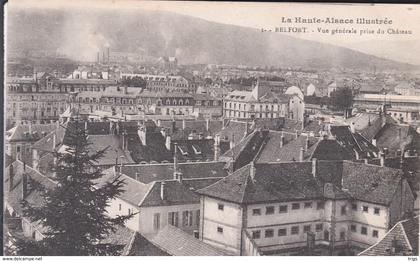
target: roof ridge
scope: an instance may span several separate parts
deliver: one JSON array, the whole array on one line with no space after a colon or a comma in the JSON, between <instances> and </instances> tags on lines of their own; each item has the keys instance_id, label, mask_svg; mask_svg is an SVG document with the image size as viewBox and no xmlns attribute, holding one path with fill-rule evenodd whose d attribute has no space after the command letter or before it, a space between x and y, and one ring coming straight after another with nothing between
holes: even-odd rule
<instances>
[{"instance_id":1,"label":"roof ridge","mask_svg":"<svg viewBox=\"0 0 420 261\"><path fill-rule=\"evenodd\" d=\"M399 225L401 225L402 228L402 226L401 221L400 221L396 223L391 229L387 231L383 237L374 244L358 254L358 256L359 256L371 249L377 245L389 234Z\"/></svg>"},{"instance_id":2,"label":"roof ridge","mask_svg":"<svg viewBox=\"0 0 420 261\"><path fill-rule=\"evenodd\" d=\"M150 183L148 184L146 184L146 186L150 186L145 194L138 204L137 206L140 207L143 203L148 195L149 195L152 189L155 185L157 183L156 181L152 181L150 185Z\"/></svg>"},{"instance_id":3,"label":"roof ridge","mask_svg":"<svg viewBox=\"0 0 420 261\"><path fill-rule=\"evenodd\" d=\"M18 159L17 159L14 161L23 165L25 164L26 169L27 168L29 168L34 171L33 172L37 174L43 178L45 178L50 182L51 182L56 185L57 183L58 185L58 182L43 174L37 170L32 168L33 167L29 166L25 163Z\"/></svg>"}]
</instances>

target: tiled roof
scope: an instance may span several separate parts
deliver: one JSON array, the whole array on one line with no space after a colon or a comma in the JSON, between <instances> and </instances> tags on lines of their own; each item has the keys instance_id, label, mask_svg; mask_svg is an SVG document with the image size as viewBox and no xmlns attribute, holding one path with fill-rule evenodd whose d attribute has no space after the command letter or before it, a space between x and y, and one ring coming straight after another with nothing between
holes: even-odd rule
<instances>
[{"instance_id":1,"label":"tiled roof","mask_svg":"<svg viewBox=\"0 0 420 261\"><path fill-rule=\"evenodd\" d=\"M123 150L121 144L122 142L118 136L114 135L89 135L87 138L88 146L89 150L93 155L96 151L100 151L107 148L102 157L98 159L98 161L94 164L101 165L111 165L115 164L117 157L119 163L123 162L124 164L135 163L127 150Z\"/></svg>"},{"instance_id":2,"label":"tiled roof","mask_svg":"<svg viewBox=\"0 0 420 261\"><path fill-rule=\"evenodd\" d=\"M219 133L220 137L224 139L231 141L233 137L236 143L244 137L247 129L247 123L249 128L251 124L251 123L244 122L231 120L227 124Z\"/></svg>"},{"instance_id":3,"label":"tiled roof","mask_svg":"<svg viewBox=\"0 0 420 261\"><path fill-rule=\"evenodd\" d=\"M238 203L253 203L272 202L294 200L302 200L308 198L318 198L323 196L323 184L328 183L334 184L336 197L345 197L349 196L362 201L375 203L385 205L389 205L394 195L401 178L401 172L390 168L345 161L318 161L317 173L315 179L312 173L312 162L267 163L255 164L255 176L253 180L251 177L251 164L247 165L221 180L205 188L198 191L198 193ZM347 190L340 190L341 187Z\"/></svg>"},{"instance_id":4,"label":"tiled roof","mask_svg":"<svg viewBox=\"0 0 420 261\"><path fill-rule=\"evenodd\" d=\"M54 133L56 136L56 148L60 145L64 144L65 137L66 133L67 124L60 124L60 126L33 144L31 148L36 149L42 154L42 152L51 152L54 150L53 145L53 139Z\"/></svg>"},{"instance_id":5,"label":"tiled roof","mask_svg":"<svg viewBox=\"0 0 420 261\"><path fill-rule=\"evenodd\" d=\"M395 255L402 256L400 255L418 256L419 234L419 215L406 220L401 221L394 225L392 229L388 231L382 239L372 246L357 255L361 256L388 256Z\"/></svg>"},{"instance_id":6,"label":"tiled roof","mask_svg":"<svg viewBox=\"0 0 420 261\"><path fill-rule=\"evenodd\" d=\"M118 246L123 247L119 254L120 255L125 256L129 255L129 253L132 247L136 236L136 232L131 230L128 228L124 226L117 226L115 232L111 233L108 237L102 240L101 239L101 243L106 244L111 244L115 246Z\"/></svg>"},{"instance_id":7,"label":"tiled roof","mask_svg":"<svg viewBox=\"0 0 420 261\"><path fill-rule=\"evenodd\" d=\"M233 202L250 204L268 202L273 202L314 198L318 198L322 197L322 188L316 181L311 173L311 163L281 163L277 164L255 164L255 177L252 179L251 170L251 165L247 165L220 181L206 188L199 190L198 192L205 195L211 196Z\"/></svg>"},{"instance_id":8,"label":"tiled roof","mask_svg":"<svg viewBox=\"0 0 420 261\"><path fill-rule=\"evenodd\" d=\"M381 130L375 137L377 140L377 144L378 148L382 149L387 148L390 152L394 152L398 150L407 149L416 149L418 152L420 149L420 135L411 127L407 125L386 124Z\"/></svg>"},{"instance_id":9,"label":"tiled roof","mask_svg":"<svg viewBox=\"0 0 420 261\"><path fill-rule=\"evenodd\" d=\"M35 141L40 139L49 133L56 129L57 124L32 124L31 129L32 133L28 133L30 128L29 124L24 124L26 125L19 124L11 131L11 135L8 137L9 141L20 141L22 140Z\"/></svg>"},{"instance_id":10,"label":"tiled roof","mask_svg":"<svg viewBox=\"0 0 420 261\"><path fill-rule=\"evenodd\" d=\"M122 173L136 179L136 173L138 173L137 181L138 180L143 183L149 183L154 181L169 180L173 179L174 176L173 163L167 163L163 164L149 164L127 165L122 166ZM228 172L224 169L225 165L225 162L201 162L197 163L178 163L178 171L182 173L184 179L215 177L223 177L227 176Z\"/></svg>"},{"instance_id":11,"label":"tiled roof","mask_svg":"<svg viewBox=\"0 0 420 261\"><path fill-rule=\"evenodd\" d=\"M377 203L384 205L388 205L391 201L397 188L398 187L402 177L402 171L395 169L360 163L344 161L343 164L343 174L342 172L343 179L342 183L344 188L348 189L351 196L362 201Z\"/></svg>"},{"instance_id":12,"label":"tiled roof","mask_svg":"<svg viewBox=\"0 0 420 261\"><path fill-rule=\"evenodd\" d=\"M141 234L137 233L129 253L130 256L170 256L170 255L158 247L153 244L149 241L143 236Z\"/></svg>"},{"instance_id":13,"label":"tiled roof","mask_svg":"<svg viewBox=\"0 0 420 261\"><path fill-rule=\"evenodd\" d=\"M134 205L134 206L138 206L142 201L147 194L150 189L153 185L153 183L149 184L145 184L138 181L126 175L122 174L121 179L124 180L124 188L123 186L124 191L119 195L119 199L120 198ZM113 168L109 168L103 172L104 175L97 180L97 186L103 186L107 182L111 182L116 176Z\"/></svg>"},{"instance_id":14,"label":"tiled roof","mask_svg":"<svg viewBox=\"0 0 420 261\"><path fill-rule=\"evenodd\" d=\"M220 256L231 255L231 253L222 250L207 244L200 240L185 232L180 229L170 225L167 225L156 234L144 235L152 244L158 247L168 254L175 256Z\"/></svg>"},{"instance_id":15,"label":"tiled roof","mask_svg":"<svg viewBox=\"0 0 420 261\"><path fill-rule=\"evenodd\" d=\"M161 197L161 182L153 182L150 189L146 195L141 203L141 207L160 206L168 206L190 204L199 204L200 200L199 195L195 193L186 186L176 180L169 180L165 182L164 189L165 197L163 200Z\"/></svg>"},{"instance_id":16,"label":"tiled roof","mask_svg":"<svg viewBox=\"0 0 420 261\"><path fill-rule=\"evenodd\" d=\"M22 215L22 210L21 205L23 185L22 182L22 174L26 173L28 177L28 181L32 179L41 184L48 189L54 188L56 185L56 183L39 172L26 165L26 166L20 161L16 159L9 167L5 169L4 185L5 197L4 201L11 205L15 211ZM35 206L41 206L43 201L42 197L38 191L34 189L32 189L28 186L29 190L25 198L29 203ZM13 166L13 185L12 190L9 190L10 174L11 166Z\"/></svg>"},{"instance_id":17,"label":"tiled roof","mask_svg":"<svg viewBox=\"0 0 420 261\"><path fill-rule=\"evenodd\" d=\"M354 123L355 130L357 131L364 137L369 141L373 139L377 133L381 130L382 126L382 117L379 115L375 113L362 113L354 117L347 119L347 123L350 125Z\"/></svg>"},{"instance_id":18,"label":"tiled roof","mask_svg":"<svg viewBox=\"0 0 420 261\"><path fill-rule=\"evenodd\" d=\"M307 138L309 142L309 147L304 153L304 160L309 159L309 158L319 139L305 136L301 135L296 140L294 134L270 131L267 139L264 146L256 160L260 163L265 162L278 162L299 161L300 152L301 148L305 149ZM281 139L281 135L283 135L285 141L282 148L280 147Z\"/></svg>"},{"instance_id":19,"label":"tiled roof","mask_svg":"<svg viewBox=\"0 0 420 261\"><path fill-rule=\"evenodd\" d=\"M349 127L345 126L331 125L330 128L331 135L334 136L338 143L349 153L355 155L355 152L359 153L359 156L376 157L377 153L378 153L378 149L374 146L367 140L357 133L352 133ZM353 157L356 158L356 156Z\"/></svg>"}]
</instances>

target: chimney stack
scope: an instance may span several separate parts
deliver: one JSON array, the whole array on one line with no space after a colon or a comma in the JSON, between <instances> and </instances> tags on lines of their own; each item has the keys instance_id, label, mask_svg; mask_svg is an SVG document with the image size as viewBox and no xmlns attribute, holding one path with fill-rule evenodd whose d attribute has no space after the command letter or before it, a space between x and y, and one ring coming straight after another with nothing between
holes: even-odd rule
<instances>
[{"instance_id":1,"label":"chimney stack","mask_svg":"<svg viewBox=\"0 0 420 261\"><path fill-rule=\"evenodd\" d=\"M172 119L171 130L171 134L173 134L175 132L176 128L176 123L175 119Z\"/></svg>"},{"instance_id":2,"label":"chimney stack","mask_svg":"<svg viewBox=\"0 0 420 261\"><path fill-rule=\"evenodd\" d=\"M281 136L280 145L281 149L285 144L285 139L283 131L282 130Z\"/></svg>"},{"instance_id":3,"label":"chimney stack","mask_svg":"<svg viewBox=\"0 0 420 261\"><path fill-rule=\"evenodd\" d=\"M232 132L232 137L230 141L230 148L231 150L234 146L235 142L235 137L233 133Z\"/></svg>"},{"instance_id":4,"label":"chimney stack","mask_svg":"<svg viewBox=\"0 0 420 261\"><path fill-rule=\"evenodd\" d=\"M88 134L88 123L89 122L85 121L84 126L85 134Z\"/></svg>"},{"instance_id":5,"label":"chimney stack","mask_svg":"<svg viewBox=\"0 0 420 261\"><path fill-rule=\"evenodd\" d=\"M372 145L374 145L376 148L377 144L377 140L376 139L372 139L372 143L371 141Z\"/></svg>"},{"instance_id":6,"label":"chimney stack","mask_svg":"<svg viewBox=\"0 0 420 261\"><path fill-rule=\"evenodd\" d=\"M170 151L171 149L171 136L167 135L165 141L165 145L167 150Z\"/></svg>"},{"instance_id":7,"label":"chimney stack","mask_svg":"<svg viewBox=\"0 0 420 261\"><path fill-rule=\"evenodd\" d=\"M207 117L206 122L206 130L208 133L209 129L209 125L210 121Z\"/></svg>"},{"instance_id":8,"label":"chimney stack","mask_svg":"<svg viewBox=\"0 0 420 261\"><path fill-rule=\"evenodd\" d=\"M379 152L380 162L380 166L384 167L385 165L385 155L383 151L381 151Z\"/></svg>"},{"instance_id":9,"label":"chimney stack","mask_svg":"<svg viewBox=\"0 0 420 261\"><path fill-rule=\"evenodd\" d=\"M28 178L26 173L24 171L22 174L22 199L25 199L28 193Z\"/></svg>"},{"instance_id":10,"label":"chimney stack","mask_svg":"<svg viewBox=\"0 0 420 261\"><path fill-rule=\"evenodd\" d=\"M54 151L56 147L56 134L54 131L53 136L53 141L52 150Z\"/></svg>"},{"instance_id":11,"label":"chimney stack","mask_svg":"<svg viewBox=\"0 0 420 261\"><path fill-rule=\"evenodd\" d=\"M186 126L186 124L185 119L182 119L182 129L185 130Z\"/></svg>"},{"instance_id":12,"label":"chimney stack","mask_svg":"<svg viewBox=\"0 0 420 261\"><path fill-rule=\"evenodd\" d=\"M312 161L312 174L315 179L317 175L317 172L318 160L315 158L313 158Z\"/></svg>"},{"instance_id":13,"label":"chimney stack","mask_svg":"<svg viewBox=\"0 0 420 261\"><path fill-rule=\"evenodd\" d=\"M136 171L135 176L136 181L140 180L139 179L140 174L137 172Z\"/></svg>"},{"instance_id":14,"label":"chimney stack","mask_svg":"<svg viewBox=\"0 0 420 261\"><path fill-rule=\"evenodd\" d=\"M166 193L165 186L166 184L163 180L160 185L160 194L161 200L166 200Z\"/></svg>"},{"instance_id":15,"label":"chimney stack","mask_svg":"<svg viewBox=\"0 0 420 261\"><path fill-rule=\"evenodd\" d=\"M350 126L350 130L352 134L353 133L354 135L355 131L355 124L353 121Z\"/></svg>"},{"instance_id":16,"label":"chimney stack","mask_svg":"<svg viewBox=\"0 0 420 261\"><path fill-rule=\"evenodd\" d=\"M299 157L299 161L302 162L304 161L304 153L305 151L303 147L301 147L300 150Z\"/></svg>"},{"instance_id":17,"label":"chimney stack","mask_svg":"<svg viewBox=\"0 0 420 261\"><path fill-rule=\"evenodd\" d=\"M298 136L298 132L299 131L295 130L295 138L297 139L299 135Z\"/></svg>"},{"instance_id":18,"label":"chimney stack","mask_svg":"<svg viewBox=\"0 0 420 261\"><path fill-rule=\"evenodd\" d=\"M176 177L177 172L178 168L178 163L177 154L178 146L176 142L174 145L174 152L173 165L174 177ZM173 178L175 179L177 178Z\"/></svg>"},{"instance_id":19,"label":"chimney stack","mask_svg":"<svg viewBox=\"0 0 420 261\"><path fill-rule=\"evenodd\" d=\"M214 141L214 161L218 161L219 160L220 152L220 135L218 134L216 134Z\"/></svg>"},{"instance_id":20,"label":"chimney stack","mask_svg":"<svg viewBox=\"0 0 420 261\"><path fill-rule=\"evenodd\" d=\"M29 134L32 135L32 121L29 121L29 127L28 125L29 129Z\"/></svg>"},{"instance_id":21,"label":"chimney stack","mask_svg":"<svg viewBox=\"0 0 420 261\"><path fill-rule=\"evenodd\" d=\"M15 176L13 164L12 163L9 167L9 192L12 191L14 184L14 176Z\"/></svg>"},{"instance_id":22,"label":"chimney stack","mask_svg":"<svg viewBox=\"0 0 420 261\"><path fill-rule=\"evenodd\" d=\"M254 163L254 161L251 161L250 164L250 176L253 182L255 179L256 169Z\"/></svg>"},{"instance_id":23,"label":"chimney stack","mask_svg":"<svg viewBox=\"0 0 420 261\"><path fill-rule=\"evenodd\" d=\"M309 147L309 136L306 136L305 147L305 151L308 151Z\"/></svg>"}]
</instances>

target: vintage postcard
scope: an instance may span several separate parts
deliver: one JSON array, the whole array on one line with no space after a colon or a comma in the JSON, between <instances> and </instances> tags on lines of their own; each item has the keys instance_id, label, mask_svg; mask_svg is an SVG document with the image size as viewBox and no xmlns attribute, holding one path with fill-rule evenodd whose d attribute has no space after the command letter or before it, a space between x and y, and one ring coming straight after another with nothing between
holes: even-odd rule
<instances>
[{"instance_id":1,"label":"vintage postcard","mask_svg":"<svg viewBox=\"0 0 420 261\"><path fill-rule=\"evenodd\" d=\"M34 260L56 256L308 256L353 256L356 260L369 256L408 256L408 260L417 260L419 240L420 112L420 7L415 5L224 2L190 2L91 0L58 1L10 0L5 6L4 148L3 193L3 252L14 260L29 255Z\"/></svg>"}]
</instances>

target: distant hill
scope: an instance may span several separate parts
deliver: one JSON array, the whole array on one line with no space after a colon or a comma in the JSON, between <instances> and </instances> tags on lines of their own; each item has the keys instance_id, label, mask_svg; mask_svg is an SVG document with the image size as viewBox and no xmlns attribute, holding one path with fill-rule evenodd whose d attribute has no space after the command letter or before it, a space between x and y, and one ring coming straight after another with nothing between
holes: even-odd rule
<instances>
[{"instance_id":1,"label":"distant hill","mask_svg":"<svg viewBox=\"0 0 420 261\"><path fill-rule=\"evenodd\" d=\"M114 12L107 10L98 11L34 10L10 10L8 16L8 37L7 41L9 48L20 51L35 50L57 51L78 60L95 60L96 52L109 45L112 51L137 52L141 51L152 56L176 56L181 64L202 63L255 65L262 66L298 66L318 68L327 68L338 67L368 69L414 69L414 66L376 57L349 49L307 40L303 40L277 33L262 33L256 29L216 23L197 18L165 12L149 11L136 11Z\"/></svg>"}]
</instances>

